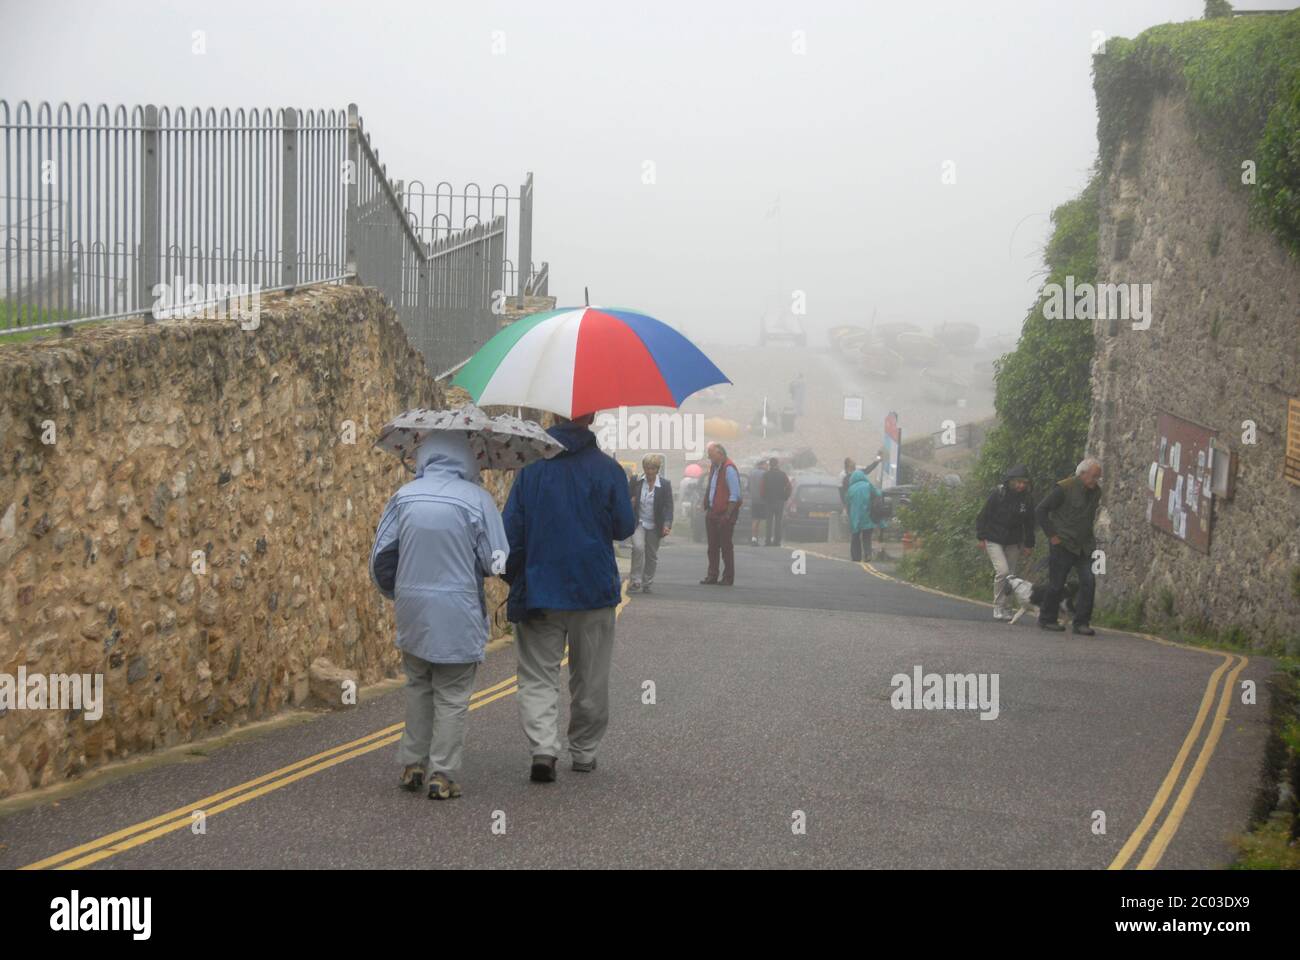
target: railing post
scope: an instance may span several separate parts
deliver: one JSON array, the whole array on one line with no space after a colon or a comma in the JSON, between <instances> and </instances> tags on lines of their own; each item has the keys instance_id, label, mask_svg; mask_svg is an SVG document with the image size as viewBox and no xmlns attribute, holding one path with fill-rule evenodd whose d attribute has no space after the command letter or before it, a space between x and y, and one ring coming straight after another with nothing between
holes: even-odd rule
<instances>
[{"instance_id":1,"label":"railing post","mask_svg":"<svg viewBox=\"0 0 1300 960\"><path fill-rule=\"evenodd\" d=\"M299 280L298 261L298 138L297 109L285 106L282 113L282 175L281 206L282 258L281 284L288 287L296 286Z\"/></svg>"},{"instance_id":2,"label":"railing post","mask_svg":"<svg viewBox=\"0 0 1300 960\"><path fill-rule=\"evenodd\" d=\"M144 110L141 143L142 156L141 199L141 241L140 288L137 292L137 309L146 310L146 322L153 322L155 318L150 308L155 299L154 288L160 281L160 255L161 251L160 226L159 134L158 127L159 113L156 105L147 105ZM173 292L173 296L180 296L184 294Z\"/></svg>"},{"instance_id":3,"label":"railing post","mask_svg":"<svg viewBox=\"0 0 1300 960\"><path fill-rule=\"evenodd\" d=\"M419 338L421 347L425 354L426 361L432 370L433 321L432 317L430 271L431 265L428 249L422 245L416 252L417 264L417 283L415 313L416 317L415 326L420 332Z\"/></svg>"},{"instance_id":4,"label":"railing post","mask_svg":"<svg viewBox=\"0 0 1300 960\"><path fill-rule=\"evenodd\" d=\"M518 244L519 254L516 266L516 293L521 302L528 292L527 286L531 278L531 240L533 188L533 174L529 171L520 192L520 218Z\"/></svg>"},{"instance_id":5,"label":"railing post","mask_svg":"<svg viewBox=\"0 0 1300 960\"><path fill-rule=\"evenodd\" d=\"M356 103L348 104L347 181L347 191L345 272L355 277L358 272L357 264L358 258L357 253L359 221L359 181L360 175L359 112Z\"/></svg>"},{"instance_id":6,"label":"railing post","mask_svg":"<svg viewBox=\"0 0 1300 960\"><path fill-rule=\"evenodd\" d=\"M493 222L488 251L489 257L488 269L489 273L489 304L488 315L489 321L485 335L485 341L495 335L500 326L503 314L498 312L498 303L504 306L505 287L504 266L504 258L506 237L504 221L499 219Z\"/></svg>"}]
</instances>

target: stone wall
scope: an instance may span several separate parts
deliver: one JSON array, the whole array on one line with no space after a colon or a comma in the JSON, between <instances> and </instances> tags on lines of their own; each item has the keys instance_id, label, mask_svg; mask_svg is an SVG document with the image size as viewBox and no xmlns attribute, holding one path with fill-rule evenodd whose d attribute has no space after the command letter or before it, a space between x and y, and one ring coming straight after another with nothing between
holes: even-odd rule
<instances>
[{"instance_id":1,"label":"stone wall","mask_svg":"<svg viewBox=\"0 0 1300 960\"><path fill-rule=\"evenodd\" d=\"M1300 642L1300 488L1283 479L1287 400L1300 395L1300 267L1267 228L1249 221L1245 186L1238 186L1196 143L1183 102L1175 95L1156 96L1144 133L1125 144L1101 191L1098 283L1152 283L1151 329L1133 330L1129 321L1096 321L1090 451L1104 460L1106 494L1099 530L1107 553L1107 569L1098 589L1108 605L1144 599L1147 614L1168 617L1186 628L1223 632L1240 630L1259 646L1282 641L1295 650ZM1147 467L1156 458L1157 416L1162 411L1216 430L1240 458L1234 499L1215 501L1209 556L1151 526L1146 519ZM1242 443L1245 420L1257 424L1257 443Z\"/></svg>"},{"instance_id":2,"label":"stone wall","mask_svg":"<svg viewBox=\"0 0 1300 960\"><path fill-rule=\"evenodd\" d=\"M104 717L91 723L76 713L12 709L0 715L0 796L54 783L106 761L193 740L307 700L309 667L320 656L355 672L362 685L397 675L391 607L372 586L366 566L375 526L388 496L409 476L394 459L371 448L380 425L407 406L440 404L444 398L379 293L359 287L329 287L264 298L259 329L244 332L235 321L125 322L79 332L70 339L0 346L0 673L103 673ZM488 473L485 484L502 500L510 479ZM193 573L194 551L204 551L205 573ZM356 424L355 444L346 443L346 420ZM492 608L504 595L492 587Z\"/></svg>"}]
</instances>

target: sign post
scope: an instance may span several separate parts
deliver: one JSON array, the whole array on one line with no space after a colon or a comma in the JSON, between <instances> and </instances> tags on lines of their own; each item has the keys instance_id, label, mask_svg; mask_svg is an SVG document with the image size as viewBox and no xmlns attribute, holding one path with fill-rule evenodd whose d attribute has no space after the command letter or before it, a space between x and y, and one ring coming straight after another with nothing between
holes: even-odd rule
<instances>
[{"instance_id":1,"label":"sign post","mask_svg":"<svg viewBox=\"0 0 1300 960\"><path fill-rule=\"evenodd\" d=\"M884 456L882 467L881 490L888 490L898 485L898 476L901 451L901 429L898 424L898 418L896 412L890 412L885 419L884 430Z\"/></svg>"},{"instance_id":2,"label":"sign post","mask_svg":"<svg viewBox=\"0 0 1300 960\"><path fill-rule=\"evenodd\" d=\"M1284 463L1284 476L1291 483L1300 486L1300 398L1290 398L1288 405L1288 418L1287 441Z\"/></svg>"}]
</instances>

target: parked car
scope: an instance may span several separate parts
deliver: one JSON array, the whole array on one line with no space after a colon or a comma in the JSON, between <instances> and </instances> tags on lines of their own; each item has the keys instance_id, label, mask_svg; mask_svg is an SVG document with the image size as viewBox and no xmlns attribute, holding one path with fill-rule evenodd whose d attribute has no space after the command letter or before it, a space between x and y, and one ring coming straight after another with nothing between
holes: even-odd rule
<instances>
[{"instance_id":1,"label":"parked car","mask_svg":"<svg viewBox=\"0 0 1300 960\"><path fill-rule=\"evenodd\" d=\"M807 335L798 317L792 314L769 312L760 319L759 343L763 346L776 341L787 341L802 347L807 345Z\"/></svg>"},{"instance_id":2,"label":"parked car","mask_svg":"<svg viewBox=\"0 0 1300 960\"><path fill-rule=\"evenodd\" d=\"M827 542L830 538L831 526L843 512L844 507L840 497L840 485L838 479L827 474L814 473L796 473L791 476L793 492L786 504L783 539L799 542Z\"/></svg>"}]
</instances>

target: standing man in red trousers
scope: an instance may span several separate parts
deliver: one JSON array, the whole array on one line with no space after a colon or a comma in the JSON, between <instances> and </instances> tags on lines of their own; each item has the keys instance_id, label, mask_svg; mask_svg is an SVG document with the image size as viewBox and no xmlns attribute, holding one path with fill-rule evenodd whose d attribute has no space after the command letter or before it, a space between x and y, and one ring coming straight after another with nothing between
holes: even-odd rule
<instances>
[{"instance_id":1,"label":"standing man in red trousers","mask_svg":"<svg viewBox=\"0 0 1300 960\"><path fill-rule=\"evenodd\" d=\"M715 442L709 445L708 456L712 465L704 491L702 507L705 511L708 557L708 572L700 584L731 586L734 582L734 558L733 533L741 503L739 472L722 445ZM722 574L719 578L719 556L722 561Z\"/></svg>"}]
</instances>

